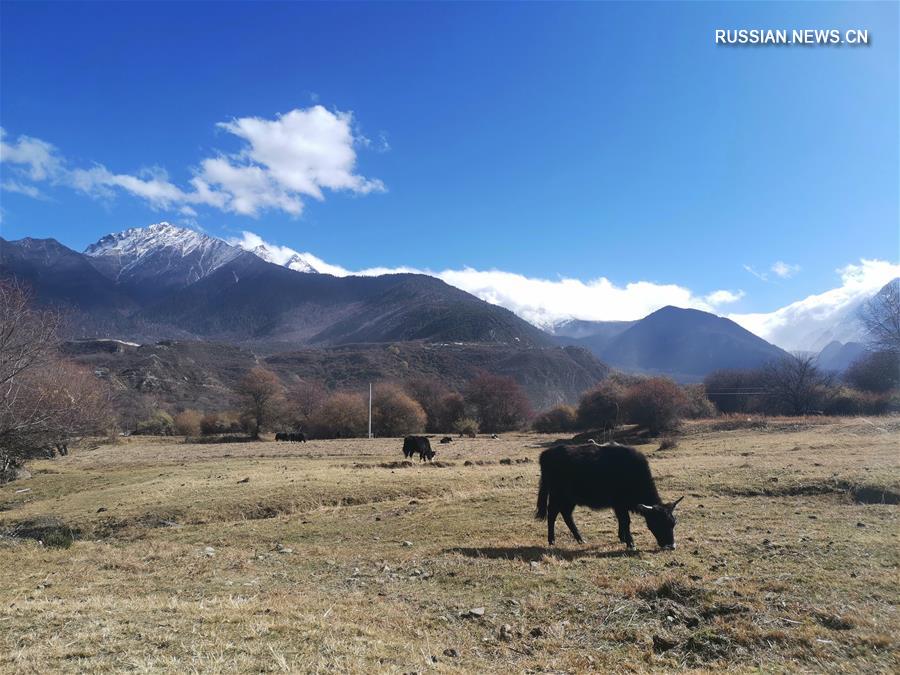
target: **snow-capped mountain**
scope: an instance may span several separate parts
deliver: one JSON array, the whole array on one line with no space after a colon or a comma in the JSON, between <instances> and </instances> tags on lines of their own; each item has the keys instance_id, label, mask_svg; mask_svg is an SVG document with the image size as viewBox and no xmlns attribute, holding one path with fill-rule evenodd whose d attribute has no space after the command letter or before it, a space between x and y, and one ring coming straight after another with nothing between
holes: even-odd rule
<instances>
[{"instance_id":1,"label":"snow-capped mountain","mask_svg":"<svg viewBox=\"0 0 900 675\"><path fill-rule=\"evenodd\" d=\"M133 228L117 233L107 235L85 249L84 253L91 259L98 270L118 282L139 282L152 279L168 287L186 285L205 277L220 267L242 254L242 250L221 240L190 229L178 227L167 222L161 222L145 227Z\"/></svg>"},{"instance_id":2,"label":"snow-capped mountain","mask_svg":"<svg viewBox=\"0 0 900 675\"><path fill-rule=\"evenodd\" d=\"M138 227L107 235L86 248L84 252L100 272L117 282L138 284L152 280L166 288L185 286L207 276L224 265L249 252L261 259L299 272L312 273L317 272L302 255L289 249L274 251L263 245L249 249L194 230L177 226L167 222L161 222L144 227Z\"/></svg>"},{"instance_id":3,"label":"snow-capped mountain","mask_svg":"<svg viewBox=\"0 0 900 675\"><path fill-rule=\"evenodd\" d=\"M292 270L305 273L319 273L302 254L292 250L281 247L280 254L273 251L262 243L254 248L244 250L249 250L262 259L268 262L280 265Z\"/></svg>"}]
</instances>

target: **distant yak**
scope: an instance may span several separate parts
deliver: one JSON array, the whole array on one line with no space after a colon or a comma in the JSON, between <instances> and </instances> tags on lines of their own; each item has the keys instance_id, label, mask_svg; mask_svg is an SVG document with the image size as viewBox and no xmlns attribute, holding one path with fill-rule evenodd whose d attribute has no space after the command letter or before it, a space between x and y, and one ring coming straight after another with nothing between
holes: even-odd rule
<instances>
[{"instance_id":1,"label":"distant yak","mask_svg":"<svg viewBox=\"0 0 900 675\"><path fill-rule=\"evenodd\" d=\"M452 442L452 438L448 436L444 436L440 441L441 444L447 444Z\"/></svg>"},{"instance_id":2,"label":"distant yak","mask_svg":"<svg viewBox=\"0 0 900 675\"><path fill-rule=\"evenodd\" d=\"M404 438L403 451L404 456L409 459L415 454L419 455L420 461L432 461L436 453L432 450L429 439L424 436L417 436L411 435Z\"/></svg>"},{"instance_id":3,"label":"distant yak","mask_svg":"<svg viewBox=\"0 0 900 675\"><path fill-rule=\"evenodd\" d=\"M559 445L544 451L540 456L541 477L535 517L540 520L547 519L548 544L553 546L555 538L554 528L557 515L562 514L564 520L577 542L584 543L572 516L575 506L587 506L593 509L613 509L618 521L618 538L630 549L635 548L630 529L630 512L643 515L660 548L675 549L674 532L676 521L673 511L683 497L670 504L662 503L654 483L646 457L636 449L615 443L599 445L593 443L576 446Z\"/></svg>"},{"instance_id":4,"label":"distant yak","mask_svg":"<svg viewBox=\"0 0 900 675\"><path fill-rule=\"evenodd\" d=\"M301 432L278 432L275 436L275 441L296 442L306 442L307 439L305 433Z\"/></svg>"}]
</instances>

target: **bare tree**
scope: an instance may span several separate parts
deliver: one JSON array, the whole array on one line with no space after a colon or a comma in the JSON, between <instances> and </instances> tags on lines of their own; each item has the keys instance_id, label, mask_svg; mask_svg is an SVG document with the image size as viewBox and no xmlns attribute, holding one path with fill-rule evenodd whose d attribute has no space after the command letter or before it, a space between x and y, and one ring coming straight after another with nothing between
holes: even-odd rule
<instances>
[{"instance_id":1,"label":"bare tree","mask_svg":"<svg viewBox=\"0 0 900 675\"><path fill-rule=\"evenodd\" d=\"M315 415L322 407L329 396L329 392L324 384L316 380L301 381L289 388L286 397L286 407L285 416L288 423L295 427L305 429L309 428Z\"/></svg>"},{"instance_id":2,"label":"bare tree","mask_svg":"<svg viewBox=\"0 0 900 675\"><path fill-rule=\"evenodd\" d=\"M112 420L109 390L88 370L62 360L59 355L57 331L61 322L57 313L32 309L29 294L16 282L0 282L0 480L11 475L20 464L30 458L58 451L64 455L68 449L68 444L81 437L102 432L108 428Z\"/></svg>"},{"instance_id":3,"label":"bare tree","mask_svg":"<svg viewBox=\"0 0 900 675\"><path fill-rule=\"evenodd\" d=\"M763 369L767 396L767 408L772 407L771 412L780 412L790 415L804 415L821 408L825 401L832 383L832 376L820 370L816 365L816 357L809 355L792 355L771 363Z\"/></svg>"},{"instance_id":4,"label":"bare tree","mask_svg":"<svg viewBox=\"0 0 900 675\"><path fill-rule=\"evenodd\" d=\"M482 373L469 382L466 392L466 402L474 406L477 411L478 421L482 432L491 433L522 428L532 415L531 405L524 389L511 377Z\"/></svg>"},{"instance_id":5,"label":"bare tree","mask_svg":"<svg viewBox=\"0 0 900 675\"><path fill-rule=\"evenodd\" d=\"M259 367L254 367L244 376L237 386L237 391L242 400L242 412L251 420L253 437L258 438L261 430L272 422L283 400L284 389L277 375L269 370Z\"/></svg>"},{"instance_id":6,"label":"bare tree","mask_svg":"<svg viewBox=\"0 0 900 675\"><path fill-rule=\"evenodd\" d=\"M900 356L900 279L895 279L887 285L876 295L864 304L860 310L859 317L868 335L871 347L876 351L888 352Z\"/></svg>"}]
</instances>

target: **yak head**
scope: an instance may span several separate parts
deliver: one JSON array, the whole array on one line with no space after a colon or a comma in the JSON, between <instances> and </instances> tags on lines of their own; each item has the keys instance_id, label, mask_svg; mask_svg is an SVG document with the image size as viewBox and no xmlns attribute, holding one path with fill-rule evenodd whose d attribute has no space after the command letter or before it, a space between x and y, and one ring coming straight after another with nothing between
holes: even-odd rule
<instances>
[{"instance_id":1,"label":"yak head","mask_svg":"<svg viewBox=\"0 0 900 675\"><path fill-rule=\"evenodd\" d=\"M656 539L659 547L663 549L675 549L674 534L674 529L677 521L674 515L674 509L683 498L681 497L673 503L649 506L642 504L638 504L638 510L645 518L648 527Z\"/></svg>"}]
</instances>

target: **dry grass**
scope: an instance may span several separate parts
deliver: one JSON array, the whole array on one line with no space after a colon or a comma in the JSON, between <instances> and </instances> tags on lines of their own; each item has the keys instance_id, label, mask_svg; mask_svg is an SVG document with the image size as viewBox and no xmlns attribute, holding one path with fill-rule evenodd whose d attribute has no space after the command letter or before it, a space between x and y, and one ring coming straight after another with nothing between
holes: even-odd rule
<instances>
[{"instance_id":1,"label":"dry grass","mask_svg":"<svg viewBox=\"0 0 900 675\"><path fill-rule=\"evenodd\" d=\"M674 553L655 553L651 536L640 521L633 527L640 554L626 554L617 543L612 513L575 512L588 545L577 546L559 522L559 547L546 549L544 524L532 520L540 451L550 438L530 434L459 440L437 449L441 467L404 466L398 440L194 445L147 438L75 452L65 459L33 463L34 478L0 487L0 532L18 532L0 540L0 670L25 672L74 671L338 671L342 672L647 671L664 669L866 672L898 672L898 505L859 503L900 493L900 427L896 420L818 419L797 423L690 425L675 447L661 452L644 445L665 499L684 493ZM64 530L76 536L70 548L42 546L35 539Z\"/></svg>"}]
</instances>

